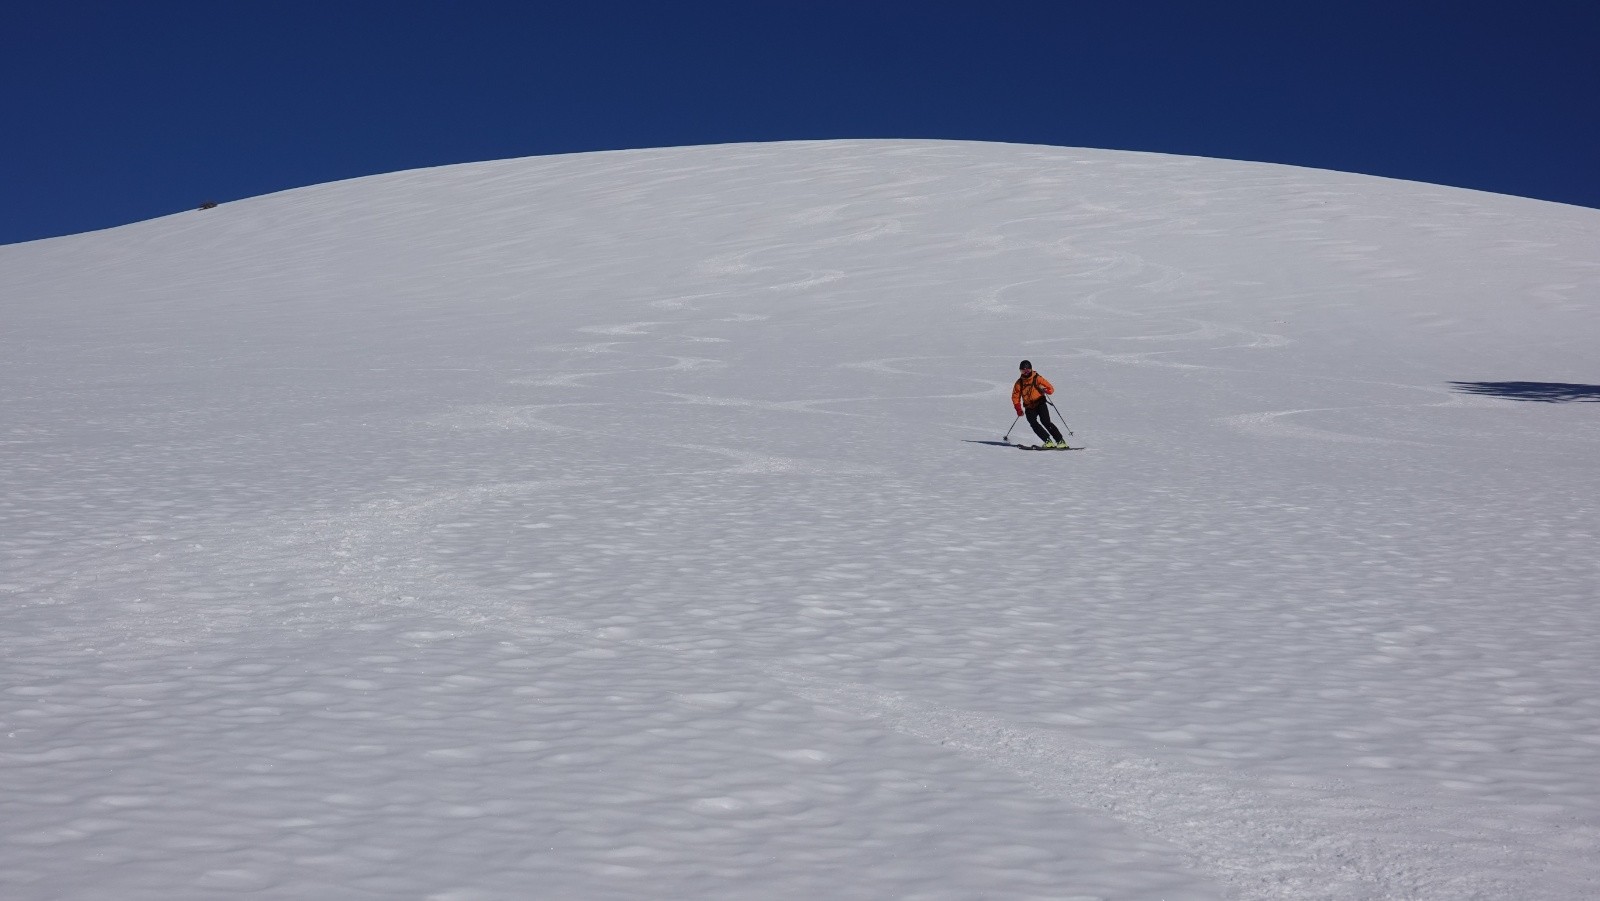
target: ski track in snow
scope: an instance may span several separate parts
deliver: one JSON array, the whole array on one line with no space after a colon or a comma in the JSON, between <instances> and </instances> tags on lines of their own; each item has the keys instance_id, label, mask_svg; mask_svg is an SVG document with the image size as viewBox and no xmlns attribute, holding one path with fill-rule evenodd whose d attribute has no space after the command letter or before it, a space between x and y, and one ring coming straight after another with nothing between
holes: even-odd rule
<instances>
[{"instance_id":1,"label":"ski track in snow","mask_svg":"<svg viewBox=\"0 0 1600 901\"><path fill-rule=\"evenodd\" d=\"M1288 216L1276 232L1235 235L1310 247L1330 271L1350 272L1358 285L1408 284L1426 273L1390 242L1338 238L1320 232L1360 209L1360 198L1347 198L1306 172L1224 188L1076 201L1067 210L994 218L983 225L938 235L946 257L996 265L960 289L948 305L1002 325L994 334L954 336L894 317L931 351L877 356L883 336L862 338L853 325L865 302L856 287L871 260L892 274L872 290L938 291L937 283L897 281L908 265L899 242L924 227L925 208L1010 193L1017 175L1002 166L957 177L906 173L898 188L878 183L874 168L824 170L825 177L869 184L886 200L818 202L812 191L794 202L782 219L797 231L791 242L764 244L740 233L668 273L689 273L651 295L568 312L526 344L537 365L515 372L507 364L462 368L440 351L438 365L409 369L481 380L454 384L394 421L404 423L408 442L449 442L433 452L452 460L446 487L359 485L335 499L240 518L243 524L177 547L156 534L128 534L96 546L92 557L20 568L4 588L65 622L97 617L126 645L158 652L272 628L293 634L379 633L392 623L413 622L415 641L444 641L450 628L523 646L560 646L568 657L672 687L680 704L697 712L764 711L771 729L802 744L829 710L883 734L837 745L861 756L890 739L911 743L854 783L827 775L844 750L827 750L823 739L778 751L787 765L821 771L818 784L837 794L864 785L928 784L954 804L995 794L1003 814L1007 780L1021 782L1049 804L1062 823L1105 832L1107 845L1084 842L1109 860L1136 847L1153 863L1141 892L1171 885L1174 897L1209 897L1205 885L1180 885L1159 873L1169 852L1234 899L1556 899L1576 889L1600 892L1600 825L1579 812L1550 812L1552 802L1509 808L1463 784L1459 792L1393 790L1370 773L1402 769L1406 745L1368 757L1347 779L1274 768L1244 752L1230 765L1188 750L1207 724L1174 722L1155 735L1131 726L1109 736L1086 716L1057 711L1069 669L1003 680L1010 662L982 657L960 630L997 629L997 644L1028 637L1028 629L966 616L991 600L971 597L975 579L951 578L939 568L966 566L963 550L994 550L988 539L933 545L926 559L898 545L873 545L886 531L962 527L988 507L941 508L941 488L962 501L973 452L929 424L961 437L998 437L1017 346L1057 355L1045 370L1110 432L1113 417L1168 418L1177 425L1108 435L1119 453L1179 445L1193 435L1275 461L1295 482L1353 463L1412 473L1430 455L1474 445L1472 429L1500 415L1528 415L1508 402L1314 364L1268 364L1341 334L1341 297L1294 294L1291 279L1277 286L1273 316L1309 318L1315 326L1242 319L1218 298L1245 289L1211 269L1205 243L1229 233L1208 229L1206 205L1232 196L1302 197L1304 221ZM1441 730L1433 747L1490 755L1453 697L1481 684L1508 685L1493 701L1514 731L1523 709L1559 708L1561 693L1583 683L1539 680L1526 660L1493 658L1494 646L1469 640L1491 632L1498 619L1432 623L1381 607L1383 598L1425 596L1383 545L1406 524L1338 544L1348 536L1332 533L1320 551L1389 582L1329 614L1346 588L1305 587L1314 564L1290 543L1276 557L1251 556L1226 542L1272 544L1280 520L1248 507L1233 512L1263 517L1251 530L1202 517L1187 524L1240 554L1239 580L1179 576L1144 594L1126 586L1162 565L1192 565L1160 512L1132 525L1166 543L1142 554L1119 519L1130 507L1102 514L1102 529L1083 538L1128 562L1123 569L1090 570L1083 555L1073 592L1110 598L1107 607L1192 592L1195 605L1235 616L1234 607L1252 608L1266 590L1257 582L1242 590L1248 566L1273 565L1307 610L1293 611L1288 625L1323 630L1325 645L1310 650L1325 665L1365 645L1369 658L1340 673L1385 673L1410 667L1447 685L1441 716L1459 730ZM699 510L696 502L729 491L727 506L707 506L697 519L651 527L637 547L584 524L579 550L554 551L538 570L508 551L508 562L458 564L457 556L486 553L474 537L483 523L606 500L589 515L614 518L617 530L658 511ZM966 865L1013 885L930 885L882 860L884 881L858 888L855 897L1062 897L1055 871L1018 842L975 849ZM690 847L665 852L665 835L631 836L618 826L597 864L580 843L566 848L595 880L592 897L649 897L649 882L627 882L665 868L707 897L724 897L689 861L714 856ZM1109 686L1135 676L1161 683L1161 623L1146 641L1110 626L1122 615L1097 608L1072 608L1100 626L1078 653L1087 671L1077 684L1111 711ZM864 546L832 560L824 549L794 558L783 543L757 545L763 556L741 556L740 528L727 535L711 527L719 517L736 518L740 499L796 496L778 514L819 515L808 540ZM692 820L728 823L712 829L712 842L736 847L751 811L805 809L804 792L739 784L692 799ZM927 604L928 630L871 666L884 635L919 627L874 607L890 589L861 588L868 573L896 581L915 603ZM207 871L201 887L219 893L272 891L295 886L265 863ZM284 600L249 604L203 574L272 573ZM1436 659L1484 655L1477 675L1416 663L1442 628L1476 629ZM1289 667L1262 680L1307 678L1306 689L1265 719L1292 720L1285 712L1300 698L1330 698L1352 704L1363 685L1320 682ZM1578 279L1544 278L1532 293L1556 315L1584 314ZM860 430L887 418L925 454L876 454ZM140 420L14 427L3 435L38 443L70 428L138 431ZM799 845L786 872L797 898L807 895L801 880L826 869L829 849ZM470 766L492 756L468 737L424 754L431 766ZM1036 513L1007 480L1036 481L1035 460L1003 462L1002 478L985 469L1007 502ZM115 834L114 816L77 818L47 836L68 843L99 831ZM1084 158L1097 168L1135 174L1183 164L1137 157ZM1472 314L1417 316L1411 326L1443 336L1461 334ZM787 369L761 363L817 328L827 334ZM1024 558L1017 581L1043 593L1062 580L1060 573ZM1597 446L1589 431L1555 434L1538 454ZM521 523L528 535L559 535L581 524L554 516ZM642 400L632 422L606 420L624 386ZM775 449L716 439L718 428L779 437ZM949 690L967 683L1016 695L985 711L973 694ZM1559 634L1572 606L1530 612L1546 635ZM70 749L15 757L31 766L73 765ZM1381 697L1397 720L1420 718L1409 694ZM487 804L459 802L443 818L492 820ZM846 638L812 622L875 626L874 637ZM1448 222L1414 225L1453 241L1475 232ZM134 810L149 803L134 794L107 794L97 804ZM1302 728L1388 729L1387 723L1306 721ZM668 538L674 531L699 529L715 541L685 547ZM1067 628L1057 622L1033 630L1050 636L1040 648L1065 646ZM11 698L63 701L50 688L20 687ZM521 447L538 448L559 461L546 473L535 453L522 470ZM1077 897L1117 896L1117 874ZM884 498L922 497L905 512L884 513ZM554 739L530 739L501 751L531 755ZM760 854L796 837L771 835L751 844ZM1571 603L1575 576L1555 584L1556 601ZM1044 275L1016 279L1017 260L1045 267ZM563 750L577 771L606 762ZM451 677L459 687L489 678L464 668ZM1560 527L1532 518L1524 525L1556 538ZM703 759L688 767L690 782L717 767ZM1137 396L1145 406L1117 408L1104 398ZM1037 660L1039 648L1020 646L1018 667ZM995 415L994 436L966 417ZM1145 458L1179 468L1183 452ZM1113 832L1125 830L1149 845L1121 844ZM1197 485L1222 462L1191 469ZM598 448L595 459L551 442ZM1091 489L1061 473L1062 491ZM949 614L957 635L938 630L938 615ZM821 312L790 301L814 293ZM1558 749L1550 759L1574 759L1582 747ZM926 476L929 459L958 461ZM721 574L725 587L708 587L701 573ZM844 898L836 883L816 883L820 892ZM328 803L360 807L359 792ZM763 522L757 508L748 529L788 524ZM1529 243L1506 242L1517 253L1539 252ZM574 722L588 722L589 710L573 708ZM332 700L303 693L311 708ZM763 189L737 181L730 193ZM1246 686L1244 692L1273 690L1272 684Z\"/></svg>"},{"instance_id":2,"label":"ski track in snow","mask_svg":"<svg viewBox=\"0 0 1600 901\"><path fill-rule=\"evenodd\" d=\"M1429 809L1398 798L1362 797L1350 785L1305 778L1247 781L1237 776L1072 739L1067 729L1034 730L1003 719L747 658L735 651L698 649L612 635L605 628L567 618L533 614L519 603L492 600L475 587L409 562L427 558L422 537L431 528L472 514L488 500L534 496L563 483L535 482L477 487L428 495L416 500L391 499L318 522L299 523L211 550L223 558L290 554L294 560L324 562L309 577L327 581L353 625L364 620L366 605L423 609L472 628L552 630L580 645L624 652L685 656L687 663L713 656L738 682L773 681L802 697L880 722L890 729L1017 775L1040 792L1080 807L1102 811L1146 837L1173 844L1238 899L1326 899L1501 898L1521 896L1517 884L1484 872L1483 862L1494 861L1488 873L1557 867L1569 837L1511 824L1516 845L1490 831L1463 835L1452 823L1499 821L1491 810ZM787 472L791 468L730 448L693 448L732 458L740 464L725 474ZM182 619L147 621L145 639L182 634ZM326 609L305 610L306 621L329 628Z\"/></svg>"},{"instance_id":3,"label":"ski track in snow","mask_svg":"<svg viewBox=\"0 0 1600 901\"><path fill-rule=\"evenodd\" d=\"M420 534L432 525L466 515L486 499L537 493L546 483L483 487L433 496L417 502L388 501L295 533L294 543L306 547L332 547L340 598L347 603L421 607L471 627L552 629L584 645L633 653L684 655L691 661L709 656L732 668L739 682L772 680L805 698L880 722L890 729L1020 776L1041 793L1110 815L1142 835L1177 846L1236 899L1420 899L1525 897L1518 883L1493 874L1557 867L1572 837L1501 820L1492 810L1430 808L1399 798L1362 797L1351 785L1308 778L1245 781L1240 777L1072 739L1066 731L1029 729L1007 720L739 656L737 651L696 649L609 635L607 629L572 619L532 614L519 604L489 601L478 589L434 574L396 574L394 563L422 557ZM1500 829L1461 834L1460 822L1498 823ZM726 472L783 472L786 468L744 463ZM711 447L697 448L743 461L750 455Z\"/></svg>"}]
</instances>

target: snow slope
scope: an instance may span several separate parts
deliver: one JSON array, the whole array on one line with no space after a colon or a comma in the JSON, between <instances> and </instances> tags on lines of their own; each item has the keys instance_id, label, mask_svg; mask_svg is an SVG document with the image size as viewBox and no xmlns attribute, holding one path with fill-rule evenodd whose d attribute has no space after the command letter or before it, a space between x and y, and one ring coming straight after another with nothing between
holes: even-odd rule
<instances>
[{"instance_id":1,"label":"snow slope","mask_svg":"<svg viewBox=\"0 0 1600 901\"><path fill-rule=\"evenodd\" d=\"M1574 899L1600 896L1600 614L1600 211L1338 173L1133 153L945 142L825 142L604 153L466 165L327 184L101 232L0 249L0 895L7 899L748 898ZM1026 355L1052 381L1081 453L1021 455L1001 445L1017 361Z\"/></svg>"}]
</instances>

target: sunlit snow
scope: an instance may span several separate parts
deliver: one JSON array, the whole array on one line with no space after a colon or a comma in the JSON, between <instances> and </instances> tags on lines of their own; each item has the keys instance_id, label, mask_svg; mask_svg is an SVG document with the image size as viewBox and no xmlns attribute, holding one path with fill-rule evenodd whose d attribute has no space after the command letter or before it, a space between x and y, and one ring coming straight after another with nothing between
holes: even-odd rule
<instances>
[{"instance_id":1,"label":"sunlit snow","mask_svg":"<svg viewBox=\"0 0 1600 901\"><path fill-rule=\"evenodd\" d=\"M822 142L605 153L463 165L317 186L84 235L0 248L0 896L9 901L263 899L1576 899L1600 895L1600 210L1313 170L1144 154L950 142ZM999 441L1014 420L1009 389L1024 356L1051 380L1078 453L1019 453Z\"/></svg>"}]
</instances>

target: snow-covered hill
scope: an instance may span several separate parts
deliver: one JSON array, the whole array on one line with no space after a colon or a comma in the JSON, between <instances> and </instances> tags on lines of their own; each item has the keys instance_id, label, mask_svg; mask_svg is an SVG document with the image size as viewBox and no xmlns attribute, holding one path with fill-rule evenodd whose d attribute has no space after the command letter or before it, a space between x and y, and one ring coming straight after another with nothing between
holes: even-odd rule
<instances>
[{"instance_id":1,"label":"snow-covered hill","mask_svg":"<svg viewBox=\"0 0 1600 901\"><path fill-rule=\"evenodd\" d=\"M1133 153L943 142L834 142L692 148L517 160L393 174L287 192L92 234L0 248L0 895L7 899L729 898L1570 899L1600 896L1600 294L1600 211L1345 174ZM1018 359L1048 376L1081 453L1019 453L1002 445Z\"/></svg>"}]
</instances>

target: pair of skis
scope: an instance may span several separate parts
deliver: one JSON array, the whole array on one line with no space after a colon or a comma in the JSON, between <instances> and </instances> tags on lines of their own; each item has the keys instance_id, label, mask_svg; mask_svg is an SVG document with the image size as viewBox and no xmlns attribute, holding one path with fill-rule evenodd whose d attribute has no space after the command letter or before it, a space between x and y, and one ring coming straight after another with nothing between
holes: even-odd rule
<instances>
[{"instance_id":1,"label":"pair of skis","mask_svg":"<svg viewBox=\"0 0 1600 901\"><path fill-rule=\"evenodd\" d=\"M1030 445L1010 442L1009 436L1011 432L1022 418L1020 412L1017 418L1007 430L1001 440L1018 449L1040 451L1071 450L1084 450L1084 446L1072 447L1063 443L1053 447L1047 447L1043 445ZM1056 412L1059 417L1061 411L1047 396L1045 400ZM1071 428L1067 426L1063 418L1063 426L1069 435L1073 434Z\"/></svg>"}]
</instances>

